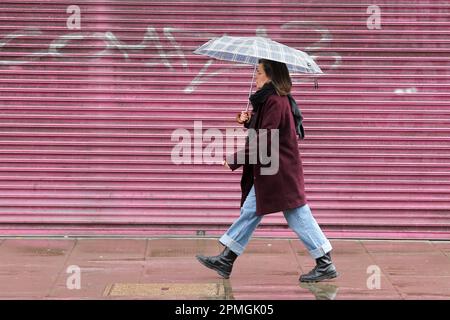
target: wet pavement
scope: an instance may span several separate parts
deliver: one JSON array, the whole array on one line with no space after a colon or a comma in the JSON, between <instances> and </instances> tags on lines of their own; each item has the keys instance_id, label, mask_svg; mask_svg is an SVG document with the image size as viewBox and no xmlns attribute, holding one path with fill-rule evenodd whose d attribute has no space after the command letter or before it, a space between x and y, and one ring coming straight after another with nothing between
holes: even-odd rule
<instances>
[{"instance_id":1,"label":"wet pavement","mask_svg":"<svg viewBox=\"0 0 450 320\"><path fill-rule=\"evenodd\" d=\"M0 299L220 299L290 300L339 299L450 299L450 241L331 240L334 249L332 255L340 276L333 280L312 284L300 284L297 279L301 273L307 272L314 266L314 262L301 243L297 240L265 238L253 238L245 253L237 259L230 279L224 280L215 273L199 264L195 257L196 254L216 255L222 248L217 239L205 238L153 238L145 239L111 238L4 238L0 240Z\"/></svg>"}]
</instances>

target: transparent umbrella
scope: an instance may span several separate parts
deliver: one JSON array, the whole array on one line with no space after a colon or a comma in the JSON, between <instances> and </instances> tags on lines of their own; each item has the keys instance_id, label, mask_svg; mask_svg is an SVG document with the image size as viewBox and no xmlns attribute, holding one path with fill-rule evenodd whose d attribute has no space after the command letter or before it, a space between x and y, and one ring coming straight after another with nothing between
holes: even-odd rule
<instances>
[{"instance_id":1,"label":"transparent umbrella","mask_svg":"<svg viewBox=\"0 0 450 320\"><path fill-rule=\"evenodd\" d=\"M246 64L254 65L254 69L253 76L250 88L249 96L251 95L254 78L259 59L266 59L285 63L291 73L323 74L323 72L310 55L302 51L282 44L265 37L243 37L224 36L212 39L195 50L194 53L211 57L221 60L229 61ZM248 110L249 104L248 100L246 111Z\"/></svg>"}]
</instances>

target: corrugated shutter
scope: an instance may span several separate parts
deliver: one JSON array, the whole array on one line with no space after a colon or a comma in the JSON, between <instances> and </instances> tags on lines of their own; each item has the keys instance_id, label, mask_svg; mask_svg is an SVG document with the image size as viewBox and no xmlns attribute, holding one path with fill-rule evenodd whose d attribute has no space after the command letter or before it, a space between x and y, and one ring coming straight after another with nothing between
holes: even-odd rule
<instances>
[{"instance_id":1,"label":"corrugated shutter","mask_svg":"<svg viewBox=\"0 0 450 320\"><path fill-rule=\"evenodd\" d=\"M182 234L220 234L239 214L239 172L232 173L220 166L202 164L174 165L170 156L176 142L170 140L175 129L184 128L193 133L194 121L202 121L203 130L237 128L234 117L246 104L252 68L215 61L191 54L194 49L216 35L262 35L306 51L315 56L326 75L319 79L319 90L314 90L312 80L296 76L293 92L304 114L307 139L298 144L303 161L309 201L315 216L330 237L397 238L450 238L450 102L448 88L450 81L449 39L450 9L448 1L377 1L381 14L381 29L373 28L375 20L369 2L348 0L344 5L333 0L296 2L288 1L77 1L81 14L81 28L77 30L71 1L6 1L0 3L0 234L127 234L131 235ZM258 231L259 235L293 236L280 213L266 217Z\"/></svg>"}]
</instances>

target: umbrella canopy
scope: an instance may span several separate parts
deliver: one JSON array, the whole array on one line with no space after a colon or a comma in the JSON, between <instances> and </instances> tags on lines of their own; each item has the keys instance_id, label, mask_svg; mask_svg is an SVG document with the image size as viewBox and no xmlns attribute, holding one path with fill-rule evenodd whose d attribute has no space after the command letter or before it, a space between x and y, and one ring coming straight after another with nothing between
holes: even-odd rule
<instances>
[{"instance_id":1,"label":"umbrella canopy","mask_svg":"<svg viewBox=\"0 0 450 320\"><path fill-rule=\"evenodd\" d=\"M319 74L323 73L320 68L315 62L311 56L304 52L287 46L265 37L243 37L224 36L212 39L194 51L194 53L204 55L218 59L253 65L257 65L259 59L266 59L285 63L291 73L306 73Z\"/></svg>"}]
</instances>

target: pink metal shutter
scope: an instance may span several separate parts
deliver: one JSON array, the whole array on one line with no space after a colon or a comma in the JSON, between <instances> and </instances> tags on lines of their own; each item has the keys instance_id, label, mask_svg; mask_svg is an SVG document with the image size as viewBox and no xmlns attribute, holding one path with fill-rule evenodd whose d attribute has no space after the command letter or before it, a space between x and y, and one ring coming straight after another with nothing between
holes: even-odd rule
<instances>
[{"instance_id":1,"label":"pink metal shutter","mask_svg":"<svg viewBox=\"0 0 450 320\"><path fill-rule=\"evenodd\" d=\"M341 4L333 0L293 2L289 1L120 1L77 1L81 14L81 29L74 29L73 11L67 12L73 1L6 1L0 7L0 235L49 234L87 235L91 234L170 235L220 235L239 214L240 172L232 173L220 166L202 164L174 165L170 156L176 142L170 140L175 129L184 128L193 133L194 121L202 121L203 130L237 128L234 117L246 104L252 68L213 61L190 52L215 35L263 35L306 51L315 56L326 75L319 79L319 90L313 90L313 80L294 75L294 93L304 114L307 139L298 144L303 161L309 201L315 216L329 236L336 237L449 239L450 233L450 100L447 88L450 83L449 1L377 1L381 14L381 29L369 29L366 23L373 22L368 5L354 0ZM257 235L293 236L281 214L264 217Z\"/></svg>"}]
</instances>

